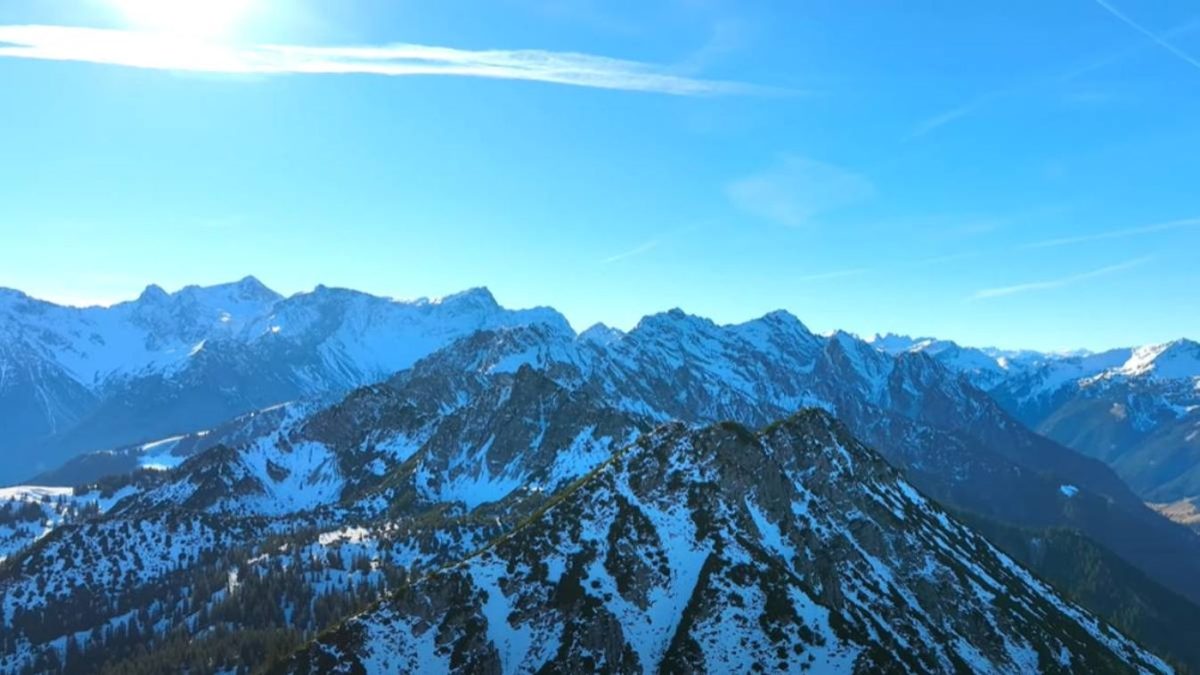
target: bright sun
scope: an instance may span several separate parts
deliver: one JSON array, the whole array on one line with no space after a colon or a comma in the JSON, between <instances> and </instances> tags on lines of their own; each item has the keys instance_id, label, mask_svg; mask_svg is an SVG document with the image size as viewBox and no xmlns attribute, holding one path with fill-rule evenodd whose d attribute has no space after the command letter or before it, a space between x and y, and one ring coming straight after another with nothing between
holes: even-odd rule
<instances>
[{"instance_id":1,"label":"bright sun","mask_svg":"<svg viewBox=\"0 0 1200 675\"><path fill-rule=\"evenodd\" d=\"M229 33L238 19L244 14L252 0L109 0L135 28L202 37L218 37Z\"/></svg>"}]
</instances>

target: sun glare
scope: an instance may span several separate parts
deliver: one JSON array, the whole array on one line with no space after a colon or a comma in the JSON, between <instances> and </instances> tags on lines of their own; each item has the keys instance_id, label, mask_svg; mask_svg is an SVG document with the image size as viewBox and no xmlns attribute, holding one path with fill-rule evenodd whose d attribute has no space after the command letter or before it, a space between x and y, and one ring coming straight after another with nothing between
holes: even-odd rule
<instances>
[{"instance_id":1,"label":"sun glare","mask_svg":"<svg viewBox=\"0 0 1200 675\"><path fill-rule=\"evenodd\" d=\"M246 11L252 0L110 0L134 28L200 37L214 38L228 34Z\"/></svg>"}]
</instances>

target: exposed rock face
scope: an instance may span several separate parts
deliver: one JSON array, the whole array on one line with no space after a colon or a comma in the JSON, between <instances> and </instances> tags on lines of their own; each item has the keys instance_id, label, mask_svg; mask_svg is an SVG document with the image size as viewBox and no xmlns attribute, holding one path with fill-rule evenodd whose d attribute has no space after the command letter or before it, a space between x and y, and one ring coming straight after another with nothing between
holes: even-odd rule
<instances>
[{"instance_id":1,"label":"exposed rock face","mask_svg":"<svg viewBox=\"0 0 1200 675\"><path fill-rule=\"evenodd\" d=\"M731 423L695 430L678 425L661 428L610 461L521 528L478 555L405 586L382 605L326 636L285 666L289 672L402 672L414 670L468 672L746 672L771 670L829 672L1046 672L1163 672L1166 665L1063 600L988 543L935 507L822 411L808 411L757 434Z\"/></svg>"},{"instance_id":2,"label":"exposed rock face","mask_svg":"<svg viewBox=\"0 0 1200 675\"><path fill-rule=\"evenodd\" d=\"M1167 518L1200 532L1200 498L1192 498L1164 504L1151 504L1152 508L1161 513Z\"/></svg>"}]
</instances>

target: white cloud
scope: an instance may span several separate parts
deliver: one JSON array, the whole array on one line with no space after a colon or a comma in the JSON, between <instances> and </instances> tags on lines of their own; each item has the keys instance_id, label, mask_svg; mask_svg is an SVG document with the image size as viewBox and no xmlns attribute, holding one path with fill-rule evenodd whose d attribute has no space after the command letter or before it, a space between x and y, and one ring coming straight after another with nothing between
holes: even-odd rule
<instances>
[{"instance_id":1,"label":"white cloud","mask_svg":"<svg viewBox=\"0 0 1200 675\"><path fill-rule=\"evenodd\" d=\"M0 58L15 58L82 62L158 70L255 75L298 74L368 74L384 76L438 75L535 81L576 86L682 95L711 95L765 91L749 85L679 76L655 64L578 53L537 50L471 50L412 44L369 46L240 45L222 44L181 36L136 31L45 25L0 25Z\"/></svg>"},{"instance_id":2,"label":"white cloud","mask_svg":"<svg viewBox=\"0 0 1200 675\"><path fill-rule=\"evenodd\" d=\"M1142 226L1081 235L1064 237L1044 240L1024 245L1022 248L1027 249L1046 248L1085 243L1095 241L1133 237L1185 228L1200 227L1200 218L1189 218Z\"/></svg>"},{"instance_id":3,"label":"white cloud","mask_svg":"<svg viewBox=\"0 0 1200 675\"><path fill-rule=\"evenodd\" d=\"M732 182L726 189L727 195L737 207L755 216L789 226L802 226L808 224L819 214L858 203L874 195L874 187L867 178L837 166L799 157L787 156L776 166Z\"/></svg>"},{"instance_id":4,"label":"white cloud","mask_svg":"<svg viewBox=\"0 0 1200 675\"><path fill-rule=\"evenodd\" d=\"M977 291L971 298L975 300L994 298L1039 291L1055 289L1076 284L1084 281L1109 275L1134 268L1149 262L1152 258L1144 257L1070 276L1050 280L1031 282Z\"/></svg>"}]
</instances>

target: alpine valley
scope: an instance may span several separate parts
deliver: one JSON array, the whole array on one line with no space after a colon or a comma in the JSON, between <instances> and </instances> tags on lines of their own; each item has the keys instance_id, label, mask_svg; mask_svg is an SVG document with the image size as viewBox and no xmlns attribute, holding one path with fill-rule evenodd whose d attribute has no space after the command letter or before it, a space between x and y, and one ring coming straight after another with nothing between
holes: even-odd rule
<instances>
[{"instance_id":1,"label":"alpine valley","mask_svg":"<svg viewBox=\"0 0 1200 675\"><path fill-rule=\"evenodd\" d=\"M108 307L71 308L0 289L0 457L0 572L0 672L469 672L1162 673L1200 670L1200 533L1178 522L1200 490L1200 345L1190 342L1069 355L975 349L936 339L813 333L786 311L730 326L675 310L645 317L627 333L600 324L579 333L554 309L506 310L484 289L407 302L325 287L284 298L250 277L232 284L168 292L151 285L137 300Z\"/></svg>"},{"instance_id":2,"label":"alpine valley","mask_svg":"<svg viewBox=\"0 0 1200 675\"><path fill-rule=\"evenodd\" d=\"M872 342L892 353L925 352L952 370L965 374L976 386L988 392L1009 413L1039 433L1110 465L1138 495L1170 512L1173 504L1180 520L1188 523L1189 505L1200 495L1200 344L1187 339L1135 348L1116 349L1100 353L1048 354L964 348L947 341L878 335Z\"/></svg>"}]
</instances>

